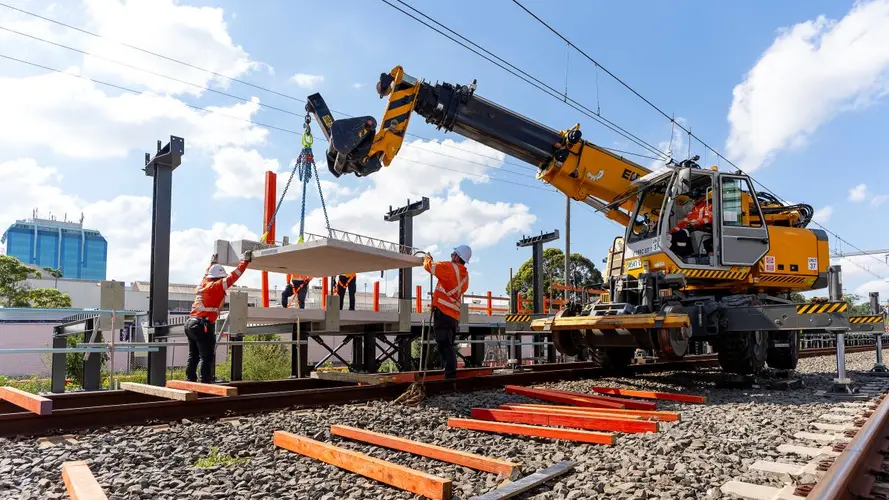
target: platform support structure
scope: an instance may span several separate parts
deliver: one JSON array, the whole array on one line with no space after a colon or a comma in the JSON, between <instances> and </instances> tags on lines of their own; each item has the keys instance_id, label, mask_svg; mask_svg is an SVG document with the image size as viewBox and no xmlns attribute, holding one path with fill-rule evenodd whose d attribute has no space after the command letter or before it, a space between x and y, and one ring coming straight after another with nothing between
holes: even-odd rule
<instances>
[{"instance_id":1,"label":"platform support structure","mask_svg":"<svg viewBox=\"0 0 889 500\"><path fill-rule=\"evenodd\" d=\"M412 203L408 199L406 205L393 210L391 206L388 213L384 217L385 222L399 222L399 244L404 248L413 247L413 218L429 210L430 205L429 198L424 197L420 200ZM398 347L397 365L400 371L413 371L413 363L410 346L415 336L408 333L396 336ZM411 307L412 277L412 268L399 269L399 283L398 288L399 310Z\"/></svg>"},{"instance_id":2,"label":"platform support structure","mask_svg":"<svg viewBox=\"0 0 889 500\"><path fill-rule=\"evenodd\" d=\"M882 338L885 332L885 317L884 322L880 323L880 327L879 331L875 333L875 345L876 361L870 372L884 374L889 374L889 368L887 368L883 361L883 353ZM882 315L883 313L879 301L879 292L869 292L871 315Z\"/></svg>"},{"instance_id":3,"label":"platform support structure","mask_svg":"<svg viewBox=\"0 0 889 500\"><path fill-rule=\"evenodd\" d=\"M836 336L836 345L837 377L834 381L832 387L824 394L838 396L849 395L853 395L855 391L852 380L848 378L846 373L845 350L845 333L838 333ZM828 287L829 297L831 301L839 301L843 300L842 293L842 281L841 266L828 266Z\"/></svg>"},{"instance_id":4,"label":"platform support structure","mask_svg":"<svg viewBox=\"0 0 889 500\"><path fill-rule=\"evenodd\" d=\"M544 313L544 291L543 281L544 277L543 258L543 244L554 241L559 239L559 231L557 229L552 232L530 237L524 237L516 243L517 247L532 247L532 277L533 311L533 315L540 315ZM543 357L543 345L537 345L549 336L545 334L534 333L532 338L534 343L533 350L535 360ZM547 362L555 362L555 346L551 343L547 346L546 353ZM516 342L521 343L520 339Z\"/></svg>"},{"instance_id":5,"label":"platform support structure","mask_svg":"<svg viewBox=\"0 0 889 500\"><path fill-rule=\"evenodd\" d=\"M184 139L171 135L169 143L162 147L158 140L156 155L152 158L146 152L144 173L153 179L149 309L148 313L148 342L164 342L169 335L168 317L169 313L169 267L170 253L172 173L179 166L185 152ZM166 381L166 368L167 352L166 347L160 346L157 352L148 352L148 381L149 385L164 386Z\"/></svg>"}]
</instances>

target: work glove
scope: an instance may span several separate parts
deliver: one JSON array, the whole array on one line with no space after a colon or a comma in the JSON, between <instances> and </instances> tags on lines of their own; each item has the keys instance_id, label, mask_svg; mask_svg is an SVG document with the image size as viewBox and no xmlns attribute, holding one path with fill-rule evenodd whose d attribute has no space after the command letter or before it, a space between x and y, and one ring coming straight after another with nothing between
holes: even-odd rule
<instances>
[{"instance_id":1,"label":"work glove","mask_svg":"<svg viewBox=\"0 0 889 500\"><path fill-rule=\"evenodd\" d=\"M249 263L250 262L252 261L253 257L253 251L251 250L249 250L244 253L244 260Z\"/></svg>"}]
</instances>

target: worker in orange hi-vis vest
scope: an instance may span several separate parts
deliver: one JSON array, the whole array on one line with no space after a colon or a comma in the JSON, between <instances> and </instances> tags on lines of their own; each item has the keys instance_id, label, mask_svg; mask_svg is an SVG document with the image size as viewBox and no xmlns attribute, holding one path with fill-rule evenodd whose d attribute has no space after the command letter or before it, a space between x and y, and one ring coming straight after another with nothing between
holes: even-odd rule
<instances>
[{"instance_id":1,"label":"worker in orange hi-vis vest","mask_svg":"<svg viewBox=\"0 0 889 500\"><path fill-rule=\"evenodd\" d=\"M283 308L287 308L290 298L296 294L299 309L305 309L305 300L308 292L312 277L305 275L291 275L291 279L282 293L281 304Z\"/></svg>"},{"instance_id":2,"label":"worker in orange hi-vis vest","mask_svg":"<svg viewBox=\"0 0 889 500\"><path fill-rule=\"evenodd\" d=\"M200 359L201 371L200 383L212 383L216 343L215 324L224 303L228 289L235 283L246 269L252 259L252 251L247 251L237 267L228 275L223 267L217 263L214 255L202 281L195 291L195 298L189 318L185 325L185 331L189 344L189 354L186 369L186 377L188 381L197 382L197 366Z\"/></svg>"},{"instance_id":3,"label":"worker in orange hi-vis vest","mask_svg":"<svg viewBox=\"0 0 889 500\"><path fill-rule=\"evenodd\" d=\"M469 278L465 265L471 258L471 250L469 246L461 245L454 248L450 261L444 261L434 262L428 254L424 259L424 269L438 279L433 294L432 304L433 324L433 330L444 368L445 379L455 379L457 374L457 362L454 348L462 307L462 298L468 288Z\"/></svg>"},{"instance_id":4,"label":"worker in orange hi-vis vest","mask_svg":"<svg viewBox=\"0 0 889 500\"><path fill-rule=\"evenodd\" d=\"M343 310L344 300L344 296L347 290L349 294L349 310L355 310L355 297L357 286L355 273L348 274L339 274L336 285L336 292L340 299L340 310Z\"/></svg>"}]
</instances>

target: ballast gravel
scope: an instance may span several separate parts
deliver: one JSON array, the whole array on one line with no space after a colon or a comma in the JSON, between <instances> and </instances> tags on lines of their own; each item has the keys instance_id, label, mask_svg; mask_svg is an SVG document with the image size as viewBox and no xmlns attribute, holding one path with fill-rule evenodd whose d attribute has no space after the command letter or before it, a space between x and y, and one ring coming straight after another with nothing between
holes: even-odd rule
<instances>
[{"instance_id":1,"label":"ballast gravel","mask_svg":"<svg viewBox=\"0 0 889 500\"><path fill-rule=\"evenodd\" d=\"M515 498L538 499L677 499L722 498L719 487L734 478L761 484L783 485L781 477L748 470L756 460L793 461L775 449L783 443L800 443L792 435L800 431L813 431L809 424L838 403L815 394L828 387L835 375L834 357L801 359L798 370L805 387L789 390L716 388L722 376L716 371L678 372L542 384L546 387L583 392L595 385L707 395L707 404L699 405L661 401L658 409L681 411L681 422L664 422L659 433L617 434L615 447L471 431L446 427L448 417L468 417L471 408L493 408L505 403L533 401L496 390L429 397L421 408L408 408L382 402L270 413L223 420L180 421L157 427L142 426L73 433L76 444L63 441L52 447L39 447L36 438L0 439L0 499L67 499L60 472L63 461L86 460L110 499L296 499L321 500L348 499L412 499L415 495L273 446L272 432L282 429L454 480L454 499L466 499L497 487L504 479L495 475L329 435L330 424L348 425L522 463L524 475L563 460L577 460L576 470ZM847 368L853 376L873 366L873 352L847 355ZM228 459L207 468L196 468L197 461L214 455Z\"/></svg>"}]
</instances>

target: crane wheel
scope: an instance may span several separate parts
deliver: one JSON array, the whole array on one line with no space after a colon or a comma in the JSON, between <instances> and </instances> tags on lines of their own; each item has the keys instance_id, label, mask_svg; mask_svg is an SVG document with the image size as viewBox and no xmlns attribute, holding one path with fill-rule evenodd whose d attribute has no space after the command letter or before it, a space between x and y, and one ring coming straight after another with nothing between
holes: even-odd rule
<instances>
[{"instance_id":1,"label":"crane wheel","mask_svg":"<svg viewBox=\"0 0 889 500\"><path fill-rule=\"evenodd\" d=\"M658 353L659 357L667 359L680 359L689 353L689 346L690 342L686 334L680 328L662 328L657 331L659 348Z\"/></svg>"},{"instance_id":2,"label":"crane wheel","mask_svg":"<svg viewBox=\"0 0 889 500\"><path fill-rule=\"evenodd\" d=\"M775 339L769 342L767 354L767 363L770 368L780 370L795 370L799 359L799 336L798 332L791 332L787 337L786 342ZM774 347L773 343L787 343L790 347Z\"/></svg>"},{"instance_id":3,"label":"crane wheel","mask_svg":"<svg viewBox=\"0 0 889 500\"><path fill-rule=\"evenodd\" d=\"M765 366L768 347L768 333L763 331L749 331L751 332L728 333L723 334L718 342L718 359L723 372L745 375L755 375L760 373Z\"/></svg>"}]
</instances>

